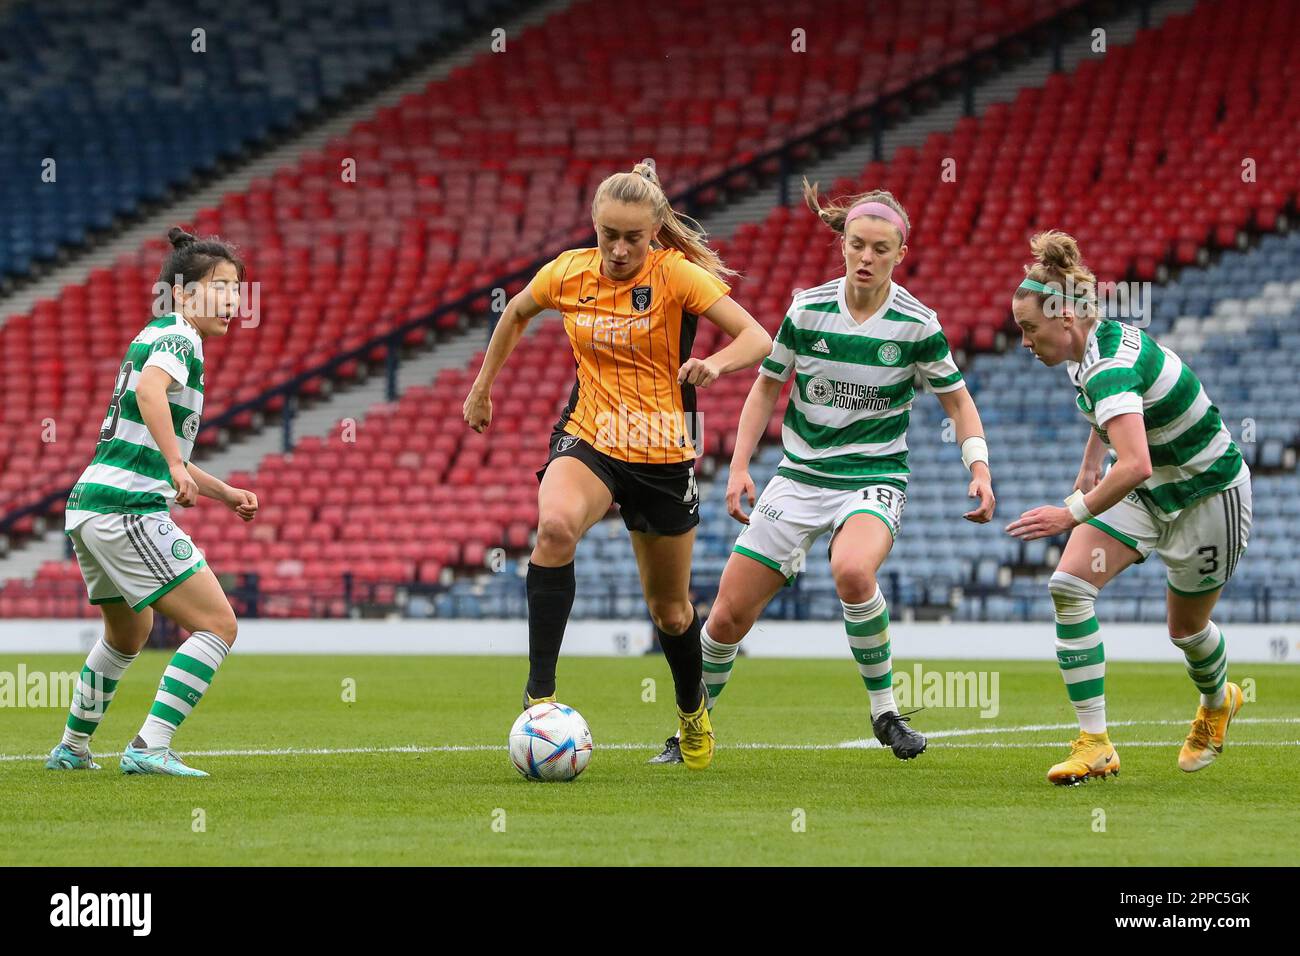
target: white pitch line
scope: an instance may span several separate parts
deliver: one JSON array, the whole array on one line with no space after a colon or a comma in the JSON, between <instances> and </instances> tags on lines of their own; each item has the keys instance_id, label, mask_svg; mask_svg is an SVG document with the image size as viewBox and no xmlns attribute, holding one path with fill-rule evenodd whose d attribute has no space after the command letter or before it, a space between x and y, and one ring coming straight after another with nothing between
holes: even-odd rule
<instances>
[{"instance_id":1,"label":"white pitch line","mask_svg":"<svg viewBox=\"0 0 1300 956\"><path fill-rule=\"evenodd\" d=\"M928 731L925 735L930 739L962 736L1064 730L1077 730L1077 723L1050 724L1025 725L1014 727L1001 727L995 726ZM1190 723L1185 720L1167 720L1156 720L1108 721L1107 728L1130 726L1181 726ZM1300 717L1294 718L1235 718L1233 724L1300 724Z\"/></svg>"},{"instance_id":2,"label":"white pitch line","mask_svg":"<svg viewBox=\"0 0 1300 956\"><path fill-rule=\"evenodd\" d=\"M252 749L184 751L186 756L197 757L314 756L409 753L413 754L499 752L508 749L505 745L478 744L428 746L406 745L383 747ZM843 749L879 749L883 746L872 737L831 744L731 743L718 745L720 749L794 751L825 751ZM928 732L927 739L938 739L962 736L1076 729L1077 724L1040 724L1009 727L961 728ZM1016 742L946 743L943 747L971 749L1006 749L1052 747L1060 746L1060 741ZM597 743L597 749L617 750L650 750L663 745L658 743ZM1267 725L1300 723L1300 718L1239 718L1233 723ZM1109 726L1151 726L1182 725L1185 720L1113 721ZM1277 741L1234 741L1232 746L1300 746L1300 740ZM0 763L44 759L48 754L0 754ZM1124 747L1168 746L1180 741L1121 741ZM109 760L117 754L104 754Z\"/></svg>"},{"instance_id":3,"label":"white pitch line","mask_svg":"<svg viewBox=\"0 0 1300 956\"><path fill-rule=\"evenodd\" d=\"M1038 748L1057 748L1063 745L1063 741L1027 742L995 742L965 743L954 743L944 744L942 749L1015 749ZM1300 746L1300 740L1272 741L1248 741L1233 741L1229 747L1256 746L1283 747ZM1138 747L1170 747L1180 744L1181 741L1124 741L1119 742L1123 749Z\"/></svg>"},{"instance_id":4,"label":"white pitch line","mask_svg":"<svg viewBox=\"0 0 1300 956\"><path fill-rule=\"evenodd\" d=\"M197 758L217 757L306 756L323 756L357 754L421 754L495 752L505 752L508 748L503 745L434 746L422 747L408 745L382 748L322 748L302 749L185 751L183 756ZM874 739L828 744L735 743L718 745L719 750L823 751L850 749L882 749L882 745ZM941 744L940 749L1003 749L1056 748L1064 745L1064 741L1023 742L958 742ZM597 745L597 750L632 751L650 751L663 745L659 743L617 743ZM1300 740L1234 741L1231 746L1289 747L1300 746ZM44 760L49 754L0 754L0 763ZM1179 744L1178 740L1158 741L1122 741L1123 747L1169 747ZM116 759L118 754L97 754L97 759Z\"/></svg>"}]
</instances>

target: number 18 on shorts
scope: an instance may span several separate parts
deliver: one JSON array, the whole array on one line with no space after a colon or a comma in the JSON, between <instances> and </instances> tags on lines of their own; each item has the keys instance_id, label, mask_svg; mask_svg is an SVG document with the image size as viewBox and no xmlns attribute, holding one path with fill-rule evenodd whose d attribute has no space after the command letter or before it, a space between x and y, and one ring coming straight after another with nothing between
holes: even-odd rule
<instances>
[{"instance_id":1,"label":"number 18 on shorts","mask_svg":"<svg viewBox=\"0 0 1300 956\"><path fill-rule=\"evenodd\" d=\"M883 483L852 490L821 488L777 474L767 485L755 505L748 524L738 537L733 550L759 561L784 575L789 583L802 568L799 563L817 539L827 532L834 532L854 514L870 514L881 521L894 538L900 530L906 494L900 487Z\"/></svg>"}]
</instances>

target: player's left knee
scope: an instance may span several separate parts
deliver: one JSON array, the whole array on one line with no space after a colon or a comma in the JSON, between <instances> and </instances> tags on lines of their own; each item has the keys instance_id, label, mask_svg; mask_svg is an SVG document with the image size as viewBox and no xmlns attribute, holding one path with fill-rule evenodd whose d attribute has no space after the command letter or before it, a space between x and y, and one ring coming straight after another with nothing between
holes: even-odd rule
<instances>
[{"instance_id":1,"label":"player's left knee","mask_svg":"<svg viewBox=\"0 0 1300 956\"><path fill-rule=\"evenodd\" d=\"M657 629L666 634L676 636L684 633L691 625L694 615L694 610L689 601L653 602L649 608L652 619Z\"/></svg>"},{"instance_id":2,"label":"player's left knee","mask_svg":"<svg viewBox=\"0 0 1300 956\"><path fill-rule=\"evenodd\" d=\"M1074 623L1092 617L1094 613L1095 602L1099 592L1097 587L1077 576L1058 570L1052 574L1049 580L1048 589L1054 605L1058 622Z\"/></svg>"},{"instance_id":3,"label":"player's left knee","mask_svg":"<svg viewBox=\"0 0 1300 956\"><path fill-rule=\"evenodd\" d=\"M215 635L229 647L233 647L238 633L238 622L232 610L226 608L225 612L217 614L208 622L209 626L203 629Z\"/></svg>"}]
</instances>

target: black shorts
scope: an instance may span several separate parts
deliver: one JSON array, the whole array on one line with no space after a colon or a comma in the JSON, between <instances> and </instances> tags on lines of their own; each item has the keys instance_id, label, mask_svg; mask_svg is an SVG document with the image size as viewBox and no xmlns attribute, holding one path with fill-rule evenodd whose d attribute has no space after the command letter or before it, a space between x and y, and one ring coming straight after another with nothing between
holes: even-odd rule
<instances>
[{"instance_id":1,"label":"black shorts","mask_svg":"<svg viewBox=\"0 0 1300 956\"><path fill-rule=\"evenodd\" d=\"M629 530L664 535L678 535L689 531L699 523L699 502L693 461L656 464L629 463L602 453L581 438L557 430L552 433L549 456L546 465L536 472L539 483L549 464L559 457L576 457L606 484L620 509L624 523Z\"/></svg>"}]
</instances>

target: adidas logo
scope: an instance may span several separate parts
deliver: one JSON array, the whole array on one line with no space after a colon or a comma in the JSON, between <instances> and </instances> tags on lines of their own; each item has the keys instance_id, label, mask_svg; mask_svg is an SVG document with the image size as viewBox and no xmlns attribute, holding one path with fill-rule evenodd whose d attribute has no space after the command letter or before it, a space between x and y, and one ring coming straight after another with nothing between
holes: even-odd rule
<instances>
[{"instance_id":1,"label":"adidas logo","mask_svg":"<svg viewBox=\"0 0 1300 956\"><path fill-rule=\"evenodd\" d=\"M823 337L811 346L811 351L826 354L830 354L830 349L825 339Z\"/></svg>"},{"instance_id":2,"label":"adidas logo","mask_svg":"<svg viewBox=\"0 0 1300 956\"><path fill-rule=\"evenodd\" d=\"M1202 585L1211 585L1217 583L1215 578L1211 576L1205 576L1200 583Z\"/></svg>"}]
</instances>

